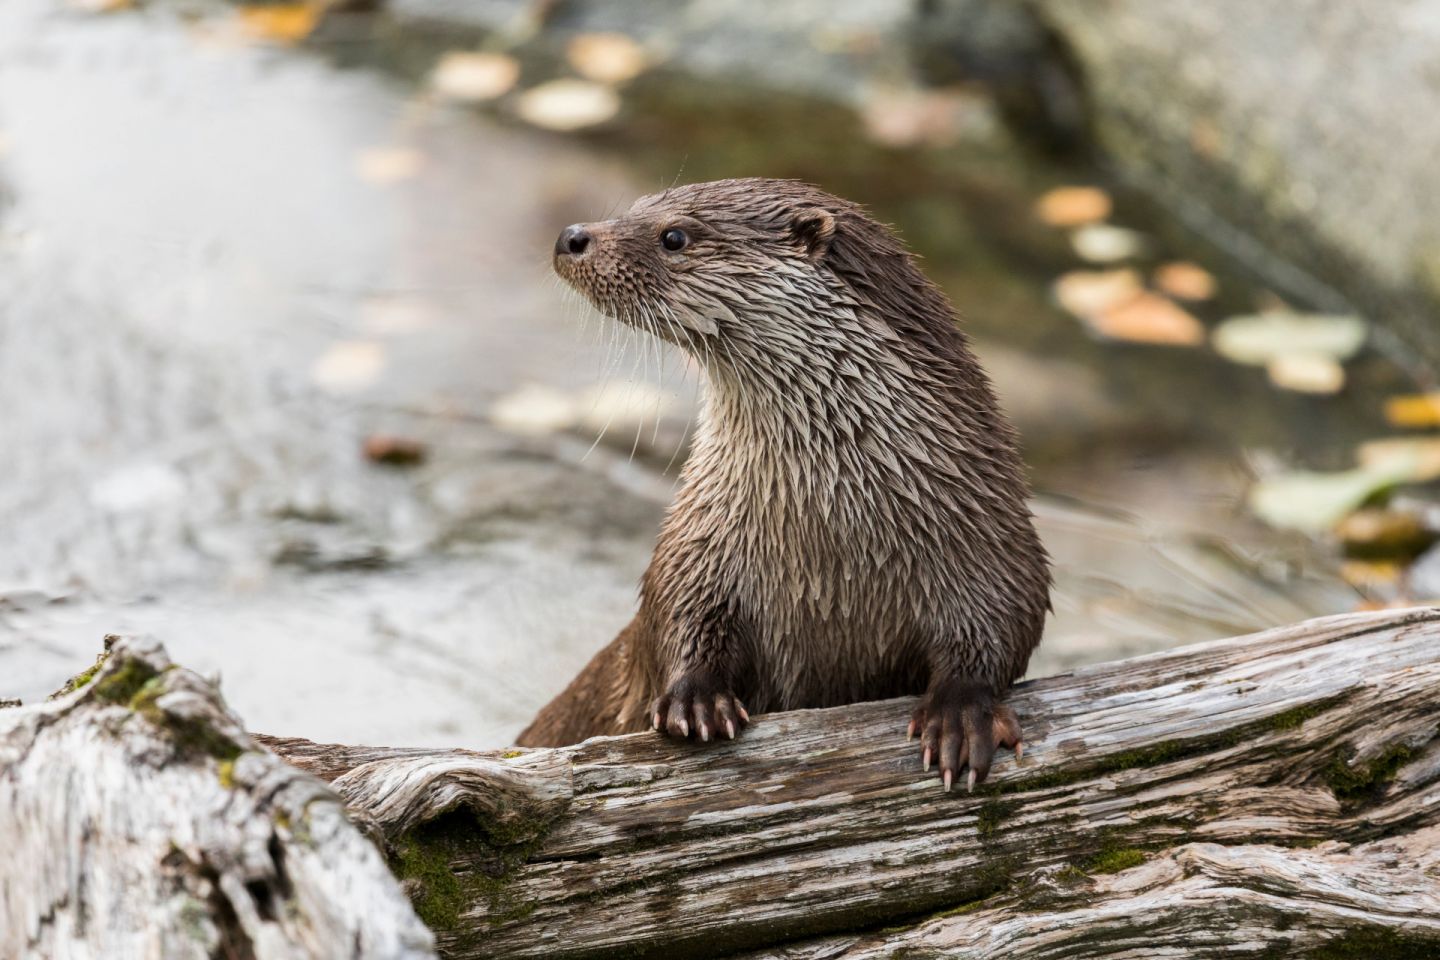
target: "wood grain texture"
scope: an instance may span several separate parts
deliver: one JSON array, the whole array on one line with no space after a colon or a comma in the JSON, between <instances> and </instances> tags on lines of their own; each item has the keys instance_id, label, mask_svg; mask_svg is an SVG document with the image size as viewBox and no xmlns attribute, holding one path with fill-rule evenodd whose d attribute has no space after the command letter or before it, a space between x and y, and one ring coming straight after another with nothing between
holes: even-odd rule
<instances>
[{"instance_id":1,"label":"wood grain texture","mask_svg":"<svg viewBox=\"0 0 1440 960\"><path fill-rule=\"evenodd\" d=\"M321 775L386 838L392 861L446 955L531 957L666 956L881 957L909 948L923 955L1078 957L1283 955L1329 942L1379 956L1440 955L1436 844L1440 815L1440 610L1429 608L1329 618L1086 669L1021 685L1010 696L1029 736L1024 761L1002 760L976 794L944 793L903 738L911 700L761 716L737 743L677 744L651 734L596 739L572 748L486 753L340 747L261 737L278 754Z\"/></svg>"},{"instance_id":2,"label":"wood grain texture","mask_svg":"<svg viewBox=\"0 0 1440 960\"><path fill-rule=\"evenodd\" d=\"M225 707L212 683L172 664L158 644L121 638L99 670L72 681L70 691L39 705L0 710L0 958L123 958L259 960L286 958L391 958L405 960L434 957L433 942L374 847L348 820L338 795L323 783L259 748Z\"/></svg>"}]
</instances>

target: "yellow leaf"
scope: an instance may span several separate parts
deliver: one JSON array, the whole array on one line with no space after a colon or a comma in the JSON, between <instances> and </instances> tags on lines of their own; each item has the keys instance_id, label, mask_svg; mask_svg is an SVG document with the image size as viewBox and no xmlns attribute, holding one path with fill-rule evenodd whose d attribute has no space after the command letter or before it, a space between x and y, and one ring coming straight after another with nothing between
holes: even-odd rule
<instances>
[{"instance_id":1,"label":"yellow leaf","mask_svg":"<svg viewBox=\"0 0 1440 960\"><path fill-rule=\"evenodd\" d=\"M243 6L237 11L243 31L254 38L277 43L294 44L304 39L312 33L320 18L321 7L304 4L282 4L276 5Z\"/></svg>"},{"instance_id":2,"label":"yellow leaf","mask_svg":"<svg viewBox=\"0 0 1440 960\"><path fill-rule=\"evenodd\" d=\"M1389 586L1398 581L1403 569L1401 565L1393 561L1349 560L1342 564L1340 572L1343 579L1352 586L1359 588Z\"/></svg>"},{"instance_id":3,"label":"yellow leaf","mask_svg":"<svg viewBox=\"0 0 1440 960\"><path fill-rule=\"evenodd\" d=\"M1098 188L1085 186L1069 186L1050 190L1040 198L1036 205L1036 212L1040 219L1051 226L1062 227L1075 227L1104 220L1111 214L1112 203L1108 194Z\"/></svg>"},{"instance_id":4,"label":"yellow leaf","mask_svg":"<svg viewBox=\"0 0 1440 960\"><path fill-rule=\"evenodd\" d=\"M1396 396L1387 400L1384 410L1386 419L1392 424L1399 427L1423 428L1440 426L1440 391L1431 393Z\"/></svg>"}]
</instances>

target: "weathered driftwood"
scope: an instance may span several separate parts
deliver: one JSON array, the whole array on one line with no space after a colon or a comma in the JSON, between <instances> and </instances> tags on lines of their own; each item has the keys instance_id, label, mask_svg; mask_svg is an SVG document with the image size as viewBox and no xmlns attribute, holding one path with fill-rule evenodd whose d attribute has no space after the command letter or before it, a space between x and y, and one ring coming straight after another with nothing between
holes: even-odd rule
<instances>
[{"instance_id":1,"label":"weathered driftwood","mask_svg":"<svg viewBox=\"0 0 1440 960\"><path fill-rule=\"evenodd\" d=\"M394 865L447 956L553 957L617 955L819 957L886 957L900 950L981 957L1342 956L1350 949L1373 956L1440 956L1440 609L1336 617L1088 669L1023 685L1011 697L1029 736L1024 761L1003 760L976 794L943 793L902 736L910 704L890 702L760 717L737 743L675 744L652 735L594 740L572 748L488 754L333 746L262 737L275 752L323 777L385 836Z\"/></svg>"},{"instance_id":2,"label":"weathered driftwood","mask_svg":"<svg viewBox=\"0 0 1440 960\"><path fill-rule=\"evenodd\" d=\"M71 682L69 691L44 704L0 710L0 958L133 958L253 960L272 958L433 958L433 944L373 844L350 823L337 796L325 784L257 747L219 698L213 684L172 664L158 645L121 639L100 668Z\"/></svg>"}]
</instances>

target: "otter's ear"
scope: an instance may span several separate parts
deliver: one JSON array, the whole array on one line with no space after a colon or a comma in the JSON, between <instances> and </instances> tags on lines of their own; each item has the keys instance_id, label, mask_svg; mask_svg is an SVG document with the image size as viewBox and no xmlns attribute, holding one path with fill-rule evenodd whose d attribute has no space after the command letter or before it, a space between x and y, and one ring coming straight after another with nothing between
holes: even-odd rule
<instances>
[{"instance_id":1,"label":"otter's ear","mask_svg":"<svg viewBox=\"0 0 1440 960\"><path fill-rule=\"evenodd\" d=\"M793 213L790 226L792 236L813 262L818 262L824 258L828 251L836 229L836 219L830 212L820 208L807 208Z\"/></svg>"}]
</instances>

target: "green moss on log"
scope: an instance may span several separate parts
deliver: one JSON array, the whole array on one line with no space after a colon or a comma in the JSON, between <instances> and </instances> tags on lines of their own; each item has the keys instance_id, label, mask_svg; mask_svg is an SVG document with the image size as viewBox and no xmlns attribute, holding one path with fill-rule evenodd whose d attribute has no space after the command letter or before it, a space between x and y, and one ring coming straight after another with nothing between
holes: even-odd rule
<instances>
[{"instance_id":1,"label":"green moss on log","mask_svg":"<svg viewBox=\"0 0 1440 960\"><path fill-rule=\"evenodd\" d=\"M437 934L460 933L460 917L479 906L486 909L486 922L497 925L522 919L534 910L535 903L517 898L510 889L510 879L542 843L547 825L523 820L507 824L478 817L467 808L455 808L400 835L392 844L391 867L410 895L418 916Z\"/></svg>"},{"instance_id":2,"label":"green moss on log","mask_svg":"<svg viewBox=\"0 0 1440 960\"><path fill-rule=\"evenodd\" d=\"M101 677L95 688L95 696L110 703L130 703L147 683L159 675L147 662L134 658L127 658L121 662L117 669Z\"/></svg>"},{"instance_id":3,"label":"green moss on log","mask_svg":"<svg viewBox=\"0 0 1440 960\"><path fill-rule=\"evenodd\" d=\"M1377 758L1357 769L1351 765L1343 755L1336 755L1327 769L1326 779L1335 797L1345 804L1359 804L1377 799L1403 766L1413 757L1415 751L1406 744L1400 743L1391 746Z\"/></svg>"}]
</instances>

